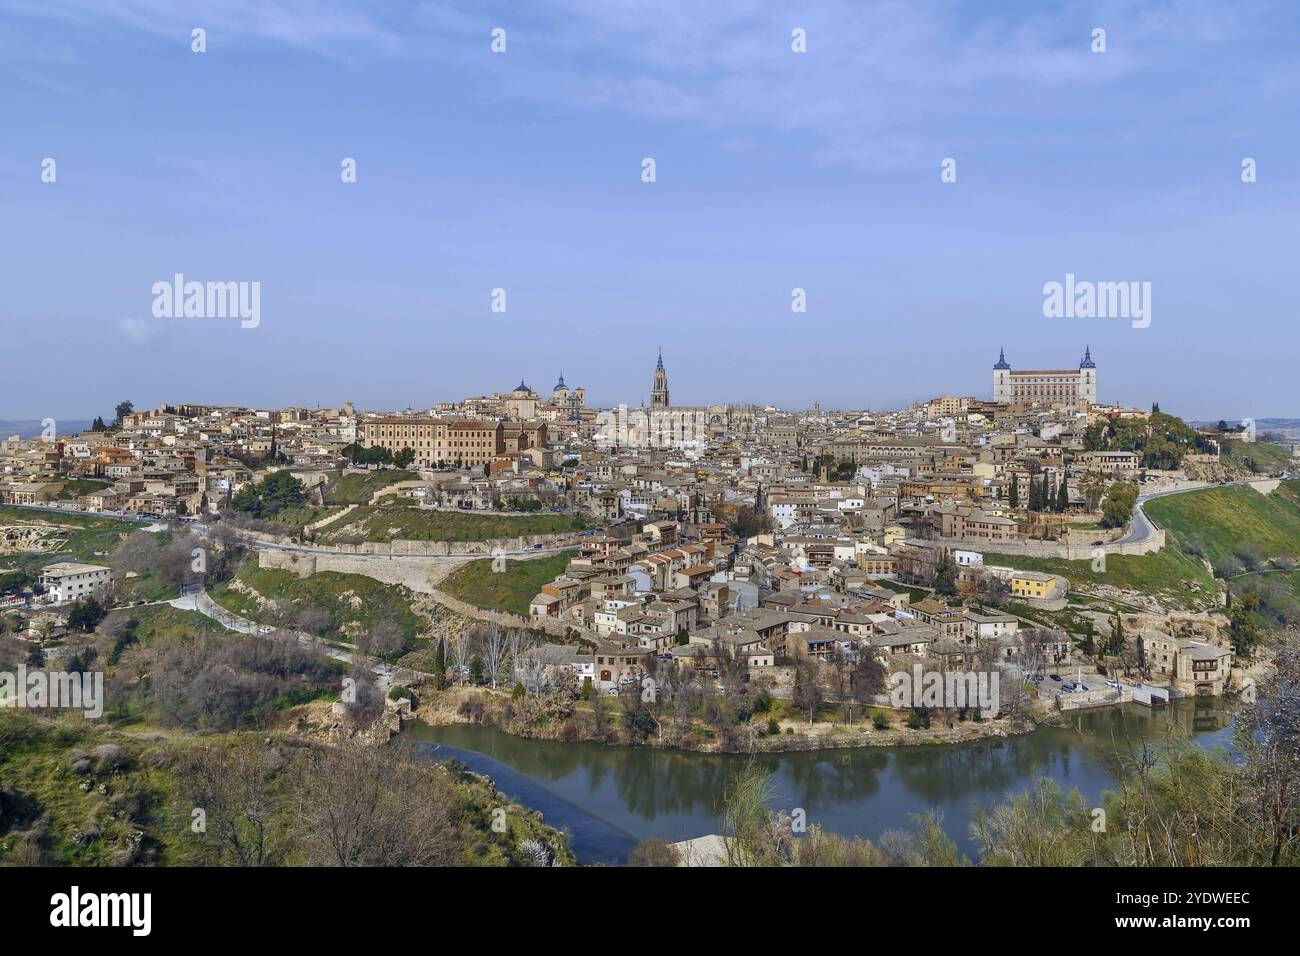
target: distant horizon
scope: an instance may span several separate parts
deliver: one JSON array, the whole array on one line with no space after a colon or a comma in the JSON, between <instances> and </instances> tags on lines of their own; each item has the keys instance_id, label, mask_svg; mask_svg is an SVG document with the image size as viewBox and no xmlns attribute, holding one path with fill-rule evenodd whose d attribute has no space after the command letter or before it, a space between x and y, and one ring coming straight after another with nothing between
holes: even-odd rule
<instances>
[{"instance_id":1,"label":"distant horizon","mask_svg":"<svg viewBox=\"0 0 1300 956\"><path fill-rule=\"evenodd\" d=\"M1291 402L1293 318L1299 299L1290 255L1300 202L1296 4L1058 0L1000 6L971 1L821 0L805 7L661 0L652 10L594 0L396 2L265 0L177 8L166 0L6 0L0 103L7 121L0 165L10 252L0 323L10 363L3 400L32 418L81 415L114 392L145 405L187 401L272 407L349 399L370 409L417 407L513 386L521 373L549 383L561 370L598 405L637 404L648 394L656 346L662 344L678 403L895 408L944 394L991 397L989 369L1003 346L1014 368L1071 368L1090 344L1104 403L1176 409L1185 417L1242 419ZM255 317L186 309L168 289L179 275L203 288L238 285Z\"/></svg>"}]
</instances>

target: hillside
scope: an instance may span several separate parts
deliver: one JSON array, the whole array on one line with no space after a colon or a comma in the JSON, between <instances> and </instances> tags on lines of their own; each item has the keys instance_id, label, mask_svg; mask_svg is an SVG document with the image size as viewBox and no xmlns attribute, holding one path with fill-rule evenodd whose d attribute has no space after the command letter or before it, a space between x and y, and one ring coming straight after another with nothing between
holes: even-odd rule
<instances>
[{"instance_id":1,"label":"hillside","mask_svg":"<svg viewBox=\"0 0 1300 956\"><path fill-rule=\"evenodd\" d=\"M1091 561L1035 558L990 552L985 554L986 563L1064 575L1076 589L1116 588L1148 595L1166 603L1175 602L1187 608L1204 609L1218 604L1216 583L1204 563L1207 559L1220 576L1287 566L1300 558L1300 479L1281 483L1276 491L1266 495L1244 486L1210 488L1156 499L1144 505L1147 514L1168 533L1167 546L1159 552L1140 556L1108 555L1104 571L1093 571Z\"/></svg>"},{"instance_id":2,"label":"hillside","mask_svg":"<svg viewBox=\"0 0 1300 956\"><path fill-rule=\"evenodd\" d=\"M440 585L442 590L466 602L485 609L506 611L524 616L529 614L529 603L545 584L549 583L565 570L570 560L577 555L577 551L565 551L549 557L527 560L507 559L505 570L496 573L492 569L493 558L472 561L452 573Z\"/></svg>"},{"instance_id":3,"label":"hillside","mask_svg":"<svg viewBox=\"0 0 1300 956\"><path fill-rule=\"evenodd\" d=\"M396 655L424 645L420 635L426 624L409 609L409 592L397 586L385 584L363 575L327 571L303 578L290 571L259 567L256 557L249 557L232 580L218 584L209 591L215 601L236 614L261 623L289 626L319 634L329 640L352 644L359 638L374 640L377 633L383 631L384 645L374 650L381 655Z\"/></svg>"},{"instance_id":4,"label":"hillside","mask_svg":"<svg viewBox=\"0 0 1300 956\"><path fill-rule=\"evenodd\" d=\"M1146 513L1173 538L1180 550L1195 558L1205 557L1219 573L1236 573L1243 570L1262 570L1270 561L1300 558L1300 479L1282 482L1276 491L1266 495L1244 486L1214 488L1156 499L1145 506Z\"/></svg>"},{"instance_id":5,"label":"hillside","mask_svg":"<svg viewBox=\"0 0 1300 956\"><path fill-rule=\"evenodd\" d=\"M362 822L347 865L573 865L573 856L563 835L544 824L539 815L508 800L487 779L384 748L329 748L279 731L195 736L187 734L125 734L104 723L54 721L24 711L0 714L0 865L169 866L274 864L341 865L338 845L326 839L330 810L345 800ZM349 786L357 778L373 778L381 785L363 790ZM204 828L195 827L195 806L205 807ZM491 825L498 818L507 824L500 832Z\"/></svg>"}]
</instances>

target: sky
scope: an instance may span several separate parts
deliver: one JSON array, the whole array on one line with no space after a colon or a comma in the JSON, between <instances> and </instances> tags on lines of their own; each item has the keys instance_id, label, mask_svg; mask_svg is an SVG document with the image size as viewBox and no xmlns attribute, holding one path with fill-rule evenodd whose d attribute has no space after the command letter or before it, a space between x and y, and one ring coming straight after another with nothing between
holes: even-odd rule
<instances>
[{"instance_id":1,"label":"sky","mask_svg":"<svg viewBox=\"0 0 1300 956\"><path fill-rule=\"evenodd\" d=\"M0 0L0 356L0 419L110 417L116 402L334 406L350 399L361 409L418 408L527 383L546 395L560 373L597 405L647 402L657 350L662 346L673 402L887 409L949 393L991 398L991 368L1002 346L1014 368L1074 368L1088 345L1097 364L1100 398L1206 420L1300 416L1296 383L1300 161L1300 3L1054 2L631 0L368 0ZM154 284L180 273L190 282L260 282L260 320L155 315ZM1044 315L1045 283L1150 282L1150 320ZM792 289L804 289L807 311L792 311ZM206 52L193 52L193 29L205 30ZM1255 160L1256 181L1242 182L1245 158ZM505 289L505 312L493 311L493 289ZM806 53L792 50L793 30L804 30ZM346 158L356 161L356 182L342 181ZM505 52L492 51L494 29L504 30Z\"/></svg>"}]
</instances>

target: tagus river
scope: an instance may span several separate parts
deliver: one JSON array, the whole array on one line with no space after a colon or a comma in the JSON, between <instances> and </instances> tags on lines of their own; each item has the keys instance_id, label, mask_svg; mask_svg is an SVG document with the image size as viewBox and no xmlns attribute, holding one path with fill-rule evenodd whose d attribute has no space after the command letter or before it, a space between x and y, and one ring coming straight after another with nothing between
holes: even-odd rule
<instances>
[{"instance_id":1,"label":"tagus river","mask_svg":"<svg viewBox=\"0 0 1300 956\"><path fill-rule=\"evenodd\" d=\"M1182 700L1155 712L1135 704L1074 712L1065 727L1046 727L1014 737L985 739L961 744L861 748L758 755L754 758L773 772L774 809L803 808L809 823L843 834L875 839L890 829L915 830L913 814L939 810L946 832L972 860L978 858L968 830L974 807L995 805L1043 778L1055 780L1065 792L1075 787L1091 800L1111 786L1120 766L1118 754L1130 754L1145 740L1157 740L1175 729L1205 747L1230 747L1231 719L1226 703L1212 698ZM728 779L748 756L523 739L478 725L432 726L413 720L403 734L433 759L455 759L493 778L504 794L542 813L549 824L568 831L579 862L621 864L637 841L653 837L674 841L720 832L720 802Z\"/></svg>"}]
</instances>

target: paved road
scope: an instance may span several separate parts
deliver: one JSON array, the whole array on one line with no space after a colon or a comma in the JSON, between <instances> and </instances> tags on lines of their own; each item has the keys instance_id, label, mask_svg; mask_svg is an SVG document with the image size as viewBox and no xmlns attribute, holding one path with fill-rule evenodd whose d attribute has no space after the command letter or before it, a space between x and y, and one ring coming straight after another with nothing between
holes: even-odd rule
<instances>
[{"instance_id":1,"label":"paved road","mask_svg":"<svg viewBox=\"0 0 1300 956\"><path fill-rule=\"evenodd\" d=\"M247 634L263 633L263 625L237 615L216 603L204 592L198 592L165 602L179 609L197 612L218 622L228 629ZM352 653L317 641L310 635L294 631L287 631L295 636L302 644L339 661L350 664L354 658ZM365 661L376 678L376 682L385 695L392 686L393 674L391 666L379 660L367 657Z\"/></svg>"},{"instance_id":2,"label":"paved road","mask_svg":"<svg viewBox=\"0 0 1300 956\"><path fill-rule=\"evenodd\" d=\"M1221 484L1203 483L1139 495L1132 514L1129 534L1113 543L1121 544L1140 543L1154 536L1156 528L1142 509L1144 504L1151 500L1172 495L1187 493L1232 485L1250 484L1261 479L1257 477Z\"/></svg>"}]
</instances>

